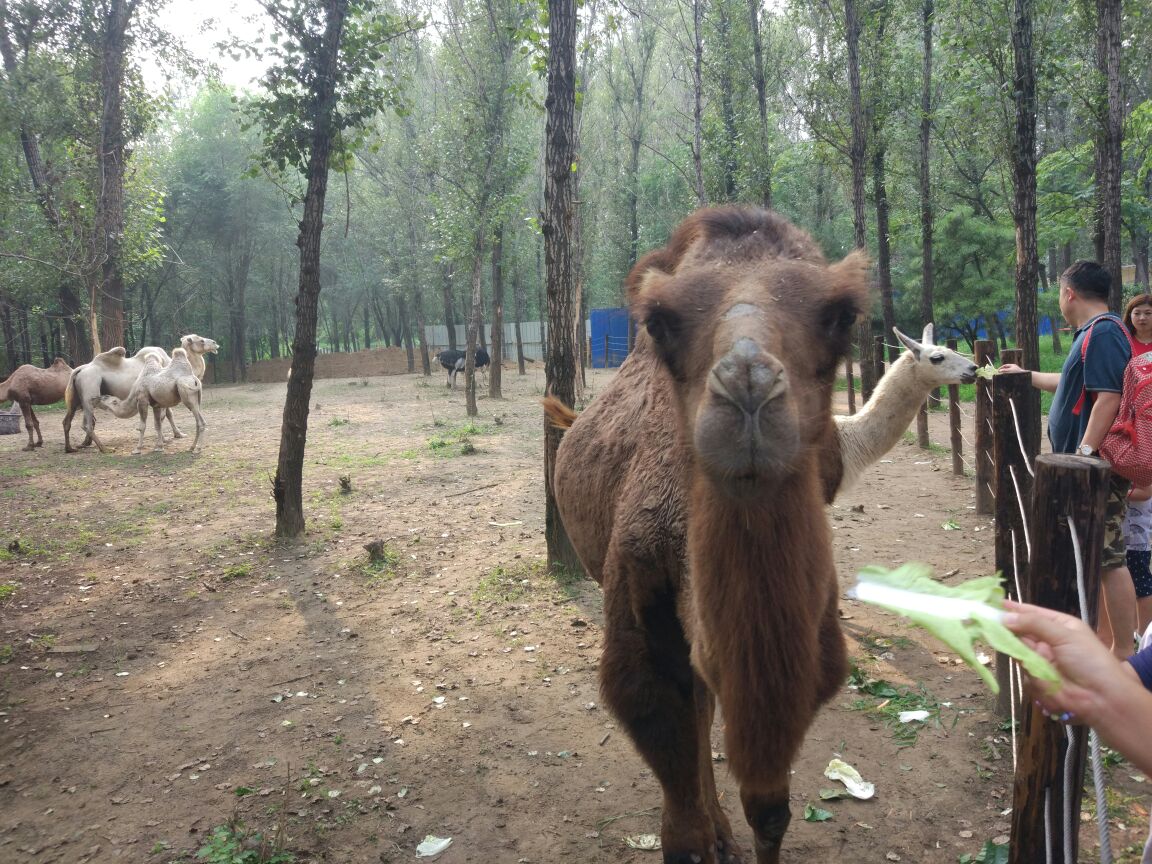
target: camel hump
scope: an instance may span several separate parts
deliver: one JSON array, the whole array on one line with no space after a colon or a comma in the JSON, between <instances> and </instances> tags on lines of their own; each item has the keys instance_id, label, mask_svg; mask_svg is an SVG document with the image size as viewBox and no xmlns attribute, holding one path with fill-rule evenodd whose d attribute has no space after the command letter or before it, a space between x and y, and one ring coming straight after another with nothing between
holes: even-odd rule
<instances>
[{"instance_id":1,"label":"camel hump","mask_svg":"<svg viewBox=\"0 0 1152 864\"><path fill-rule=\"evenodd\" d=\"M578 414L553 395L543 398L542 403L547 418L554 427L560 429L567 429L571 427L577 418Z\"/></svg>"},{"instance_id":2,"label":"camel hump","mask_svg":"<svg viewBox=\"0 0 1152 864\"><path fill-rule=\"evenodd\" d=\"M126 349L121 345L95 355L92 362L102 362L108 364L117 365L123 361L126 355Z\"/></svg>"}]
</instances>

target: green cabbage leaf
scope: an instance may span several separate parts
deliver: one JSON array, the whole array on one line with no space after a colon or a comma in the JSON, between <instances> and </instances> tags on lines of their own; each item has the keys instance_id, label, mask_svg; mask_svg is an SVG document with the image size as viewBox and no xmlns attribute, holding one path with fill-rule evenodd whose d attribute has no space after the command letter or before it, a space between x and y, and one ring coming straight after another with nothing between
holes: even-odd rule
<instances>
[{"instance_id":1,"label":"green cabbage leaf","mask_svg":"<svg viewBox=\"0 0 1152 864\"><path fill-rule=\"evenodd\" d=\"M911 561L893 570L868 565L859 572L857 585L848 592L848 596L876 605L903 616L927 630L953 650L980 675L994 693L1000 690L994 675L977 658L974 643L977 639L1020 662L1033 678L1057 682L1061 680L1056 669L1002 624L1004 593L999 575L975 578L954 586L943 585L932 578L930 566Z\"/></svg>"}]
</instances>

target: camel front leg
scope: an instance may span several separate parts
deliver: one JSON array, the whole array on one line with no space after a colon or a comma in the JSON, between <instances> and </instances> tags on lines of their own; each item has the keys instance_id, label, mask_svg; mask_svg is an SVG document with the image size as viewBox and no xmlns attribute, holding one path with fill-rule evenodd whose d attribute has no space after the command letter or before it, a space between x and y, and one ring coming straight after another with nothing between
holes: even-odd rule
<instances>
[{"instance_id":1,"label":"camel front leg","mask_svg":"<svg viewBox=\"0 0 1152 864\"><path fill-rule=\"evenodd\" d=\"M27 445L22 449L25 451L31 451L35 448L34 439L34 431L39 434L39 427L31 407L31 404L20 401L15 401L19 407L23 417L28 439Z\"/></svg>"},{"instance_id":2,"label":"camel front leg","mask_svg":"<svg viewBox=\"0 0 1152 864\"><path fill-rule=\"evenodd\" d=\"M741 785L741 799L746 819L754 833L754 844L757 864L779 864L781 846L791 819L791 812L789 804L789 786L788 769L786 765L779 774L767 782L760 780L753 789Z\"/></svg>"},{"instance_id":3,"label":"camel front leg","mask_svg":"<svg viewBox=\"0 0 1152 864\"><path fill-rule=\"evenodd\" d=\"M646 603L638 620L634 615L627 586L605 574L605 645L600 668L602 695L661 784L663 795L661 838L664 864L740 864L744 860L732 837L730 826L716 799L712 774L710 737L711 701L706 686L690 665L689 649L677 616L675 599L667 594Z\"/></svg>"}]
</instances>

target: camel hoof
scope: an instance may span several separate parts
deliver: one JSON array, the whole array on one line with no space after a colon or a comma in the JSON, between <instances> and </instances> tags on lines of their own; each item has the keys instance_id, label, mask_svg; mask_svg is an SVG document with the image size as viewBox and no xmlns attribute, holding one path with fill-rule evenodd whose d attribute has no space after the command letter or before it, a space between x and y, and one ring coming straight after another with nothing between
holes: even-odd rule
<instances>
[{"instance_id":1,"label":"camel hoof","mask_svg":"<svg viewBox=\"0 0 1152 864\"><path fill-rule=\"evenodd\" d=\"M177 431L178 432L174 432L174 439L181 439L187 437L185 433Z\"/></svg>"},{"instance_id":2,"label":"camel hoof","mask_svg":"<svg viewBox=\"0 0 1152 864\"><path fill-rule=\"evenodd\" d=\"M35 449L35 445L28 445L24 447L21 450L29 452Z\"/></svg>"}]
</instances>

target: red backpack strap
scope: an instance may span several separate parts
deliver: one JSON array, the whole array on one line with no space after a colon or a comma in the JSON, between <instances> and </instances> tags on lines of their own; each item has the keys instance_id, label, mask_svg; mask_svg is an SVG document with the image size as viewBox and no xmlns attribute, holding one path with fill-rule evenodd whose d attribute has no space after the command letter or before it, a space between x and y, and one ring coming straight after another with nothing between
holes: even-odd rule
<instances>
[{"instance_id":1,"label":"red backpack strap","mask_svg":"<svg viewBox=\"0 0 1152 864\"><path fill-rule=\"evenodd\" d=\"M1115 322L1122 328L1130 343L1130 351L1132 347L1132 339L1119 316L1109 312L1098 316L1089 326L1082 344L1081 356L1083 372L1082 376L1086 381L1086 359L1089 341L1094 327L1100 320L1106 318ZM1072 415L1077 416L1081 414L1087 393L1086 389L1082 384L1082 389L1078 399L1072 410Z\"/></svg>"}]
</instances>

